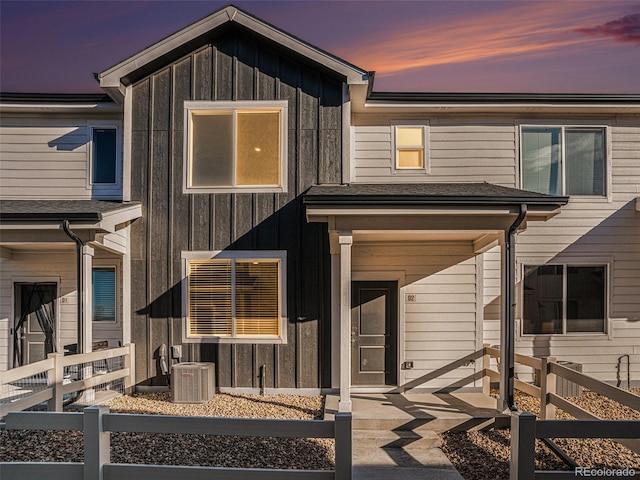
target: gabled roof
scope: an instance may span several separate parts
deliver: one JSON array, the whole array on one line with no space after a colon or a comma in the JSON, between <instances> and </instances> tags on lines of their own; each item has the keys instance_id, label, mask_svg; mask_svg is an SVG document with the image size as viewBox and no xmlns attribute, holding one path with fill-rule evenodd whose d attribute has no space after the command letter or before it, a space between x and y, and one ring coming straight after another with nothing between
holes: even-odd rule
<instances>
[{"instance_id":1,"label":"gabled roof","mask_svg":"<svg viewBox=\"0 0 640 480\"><path fill-rule=\"evenodd\" d=\"M123 87L130 83L130 76L135 72L151 65L155 65L164 59L184 53L184 49L196 44L214 30L226 25L243 27L284 47L345 77L348 83L367 83L367 72L341 59L303 41L247 13L232 5L228 5L202 19L171 35L104 71L97 75L101 86L113 98L120 102L123 95Z\"/></svg>"}]
</instances>

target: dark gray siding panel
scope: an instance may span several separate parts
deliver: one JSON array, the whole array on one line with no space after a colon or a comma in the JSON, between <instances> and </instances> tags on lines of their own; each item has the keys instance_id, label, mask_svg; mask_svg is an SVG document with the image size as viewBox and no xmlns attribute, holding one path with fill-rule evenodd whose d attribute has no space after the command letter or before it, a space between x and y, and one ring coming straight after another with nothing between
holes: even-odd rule
<instances>
[{"instance_id":1,"label":"dark gray siding panel","mask_svg":"<svg viewBox=\"0 0 640 480\"><path fill-rule=\"evenodd\" d=\"M143 203L144 217L133 224L132 300L133 310L132 336L138 347L138 381L162 385L166 380L159 370L158 348L181 343L182 308L181 287L183 272L181 252L187 250L262 249L287 251L287 343L282 345L237 345L191 344L184 346L182 361L215 361L218 386L259 388L261 372L264 368L265 387L289 388L302 387L328 387L330 382L330 359L326 343L330 337L330 311L328 238L326 226L306 223L300 195L309 187L318 183L338 183L341 177L342 83L319 73L306 64L257 43L255 38L234 32L215 40L136 84L133 89L132 166L132 199ZM183 194L184 100L288 100L288 191L280 194Z\"/></svg>"}]
</instances>

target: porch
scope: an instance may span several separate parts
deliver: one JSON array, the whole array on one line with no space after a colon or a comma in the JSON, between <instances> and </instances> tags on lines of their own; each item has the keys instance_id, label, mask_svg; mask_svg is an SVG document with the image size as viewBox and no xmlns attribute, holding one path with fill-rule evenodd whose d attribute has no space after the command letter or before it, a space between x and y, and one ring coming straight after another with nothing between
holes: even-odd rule
<instances>
[{"instance_id":1,"label":"porch","mask_svg":"<svg viewBox=\"0 0 640 480\"><path fill-rule=\"evenodd\" d=\"M557 214L568 199L487 184L432 184L315 186L310 189L304 198L308 222L328 223L331 259L332 313L332 387L340 391L338 411L354 411L354 421L358 418L353 404L358 394L420 393L440 390L448 382L455 383L467 375L476 375L469 388L478 390L480 386L477 366L470 360L455 374L425 387L424 383L445 365L478 350L483 344L484 296L482 255L497 247L500 252L500 327L501 363L499 409L504 410L513 403L514 365L515 246L516 233L525 229L529 221L545 221ZM433 398L425 402L436 409L444 409L440 399ZM460 398L450 398L451 403L460 405Z\"/></svg>"}]
</instances>

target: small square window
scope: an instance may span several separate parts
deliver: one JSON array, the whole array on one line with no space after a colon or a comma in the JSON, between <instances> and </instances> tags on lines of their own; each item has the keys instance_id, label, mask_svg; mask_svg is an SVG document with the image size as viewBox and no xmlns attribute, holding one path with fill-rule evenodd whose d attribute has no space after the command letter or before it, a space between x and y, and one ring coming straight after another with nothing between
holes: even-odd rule
<instances>
[{"instance_id":1,"label":"small square window","mask_svg":"<svg viewBox=\"0 0 640 480\"><path fill-rule=\"evenodd\" d=\"M421 126L395 126L395 169L405 171L418 170L424 172L426 168L425 127Z\"/></svg>"},{"instance_id":2,"label":"small square window","mask_svg":"<svg viewBox=\"0 0 640 480\"><path fill-rule=\"evenodd\" d=\"M281 192L286 191L286 135L287 115L286 102L184 102L187 115L188 133L186 137L186 192L221 192L228 191Z\"/></svg>"},{"instance_id":3,"label":"small square window","mask_svg":"<svg viewBox=\"0 0 640 480\"><path fill-rule=\"evenodd\" d=\"M91 166L92 174L91 176L93 184L115 184L117 173L117 130L114 128L92 128L92 162Z\"/></svg>"}]
</instances>

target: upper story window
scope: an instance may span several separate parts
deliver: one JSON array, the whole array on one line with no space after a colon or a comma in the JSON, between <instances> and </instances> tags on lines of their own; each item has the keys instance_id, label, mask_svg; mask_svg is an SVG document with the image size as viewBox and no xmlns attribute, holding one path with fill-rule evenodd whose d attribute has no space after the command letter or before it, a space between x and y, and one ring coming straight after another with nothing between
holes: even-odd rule
<instances>
[{"instance_id":1,"label":"upper story window","mask_svg":"<svg viewBox=\"0 0 640 480\"><path fill-rule=\"evenodd\" d=\"M117 131L115 127L93 127L91 130L92 134L91 143L91 172L92 184L96 185L101 184L113 185L117 183Z\"/></svg>"},{"instance_id":2,"label":"upper story window","mask_svg":"<svg viewBox=\"0 0 640 480\"><path fill-rule=\"evenodd\" d=\"M604 127L539 127L530 126L521 128L521 138L522 189L526 190L555 195L579 195L602 196L606 195L606 165L607 161L606 140L606 131Z\"/></svg>"},{"instance_id":3,"label":"upper story window","mask_svg":"<svg viewBox=\"0 0 640 480\"><path fill-rule=\"evenodd\" d=\"M606 277L607 267L603 265L582 265L552 264L554 265L524 266L523 297L523 334L599 333L606 333Z\"/></svg>"},{"instance_id":4,"label":"upper story window","mask_svg":"<svg viewBox=\"0 0 640 480\"><path fill-rule=\"evenodd\" d=\"M395 128L395 170L399 173L409 173L413 172L426 173L428 169L427 160L427 154L426 145L427 143L426 126L398 125Z\"/></svg>"},{"instance_id":5,"label":"upper story window","mask_svg":"<svg viewBox=\"0 0 640 480\"><path fill-rule=\"evenodd\" d=\"M189 193L202 192L248 191L255 192L286 192L287 165L286 146L287 114L287 101L252 101L250 102L185 102L186 119L185 156L186 160L185 191Z\"/></svg>"},{"instance_id":6,"label":"upper story window","mask_svg":"<svg viewBox=\"0 0 640 480\"><path fill-rule=\"evenodd\" d=\"M285 284L283 276L286 271L286 253L281 251L276 252L254 251L230 251L216 255L203 252L186 252L186 269L187 276L186 287L186 307L185 340L213 341L222 342L278 343L285 340L284 307L286 299Z\"/></svg>"}]
</instances>

